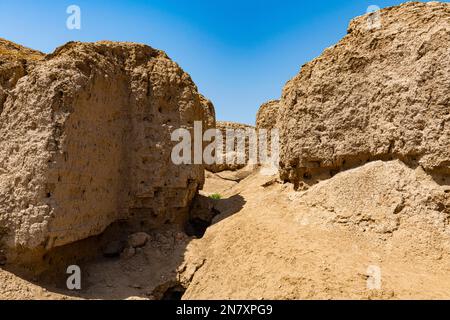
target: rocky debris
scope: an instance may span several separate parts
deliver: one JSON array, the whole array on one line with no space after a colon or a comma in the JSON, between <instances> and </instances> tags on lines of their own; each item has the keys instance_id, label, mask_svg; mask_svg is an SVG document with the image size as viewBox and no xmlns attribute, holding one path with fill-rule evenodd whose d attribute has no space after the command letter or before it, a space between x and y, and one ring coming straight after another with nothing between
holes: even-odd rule
<instances>
[{"instance_id":1,"label":"rocky debris","mask_svg":"<svg viewBox=\"0 0 450 320\"><path fill-rule=\"evenodd\" d=\"M192 239L181 233L177 228L169 226L169 229L161 230L156 230L153 232L149 232L149 237L145 246L136 249L133 255L133 249L129 247L122 252L121 259L112 259L93 261L84 267L88 282L93 284L84 291L84 297L91 298L121 299L133 296L146 298L161 299L173 289L178 289L178 283L176 270L183 260L185 250L187 243Z\"/></svg>"},{"instance_id":2,"label":"rocky debris","mask_svg":"<svg viewBox=\"0 0 450 320\"><path fill-rule=\"evenodd\" d=\"M371 28L370 20L374 17L367 15L358 17L350 23L347 35L337 44L325 50L321 56L303 66L299 74L286 84L280 103L281 151L281 175L283 179L299 184L303 181L307 184L331 177L338 171L359 166L369 161L399 159L410 165L420 165L428 172L450 173L450 90L450 4L437 2L408 2L402 5L380 10L380 28Z\"/></svg>"},{"instance_id":3,"label":"rocky debris","mask_svg":"<svg viewBox=\"0 0 450 320\"><path fill-rule=\"evenodd\" d=\"M57 49L53 54L45 55L8 43L6 55L4 42L0 42L0 59L29 66L33 60L33 66L11 73L0 66L1 92L7 92L0 116L0 225L0 247L6 251L10 263L25 260L34 261L50 249L102 233L110 224L120 219L132 220L151 229L166 224L182 225L187 217L191 200L204 183L204 169L202 165L176 165L171 162L171 151L176 142L171 141L172 130L183 127L193 131L193 121L202 121L204 130L214 126L214 109L211 103L199 94L195 85L187 74L163 52L140 44L107 42L87 43L71 42Z\"/></svg>"},{"instance_id":4,"label":"rocky debris","mask_svg":"<svg viewBox=\"0 0 450 320\"><path fill-rule=\"evenodd\" d=\"M136 248L145 246L149 238L149 236L147 233L143 232L139 232L131 235L130 236L128 240L128 243L131 247Z\"/></svg>"},{"instance_id":5,"label":"rocky debris","mask_svg":"<svg viewBox=\"0 0 450 320\"><path fill-rule=\"evenodd\" d=\"M261 129L271 130L272 129L277 128L277 122L279 117L280 101L278 100L272 100L263 104L258 111L256 119L256 127L258 130Z\"/></svg>"},{"instance_id":6,"label":"rocky debris","mask_svg":"<svg viewBox=\"0 0 450 320\"><path fill-rule=\"evenodd\" d=\"M223 150L220 157L216 158L222 160L217 160L214 164L204 166L209 171L215 173L228 170L233 171L243 168L248 164L249 158L249 142L247 130L254 130L254 127L249 125L230 122L217 121L216 125L216 129L219 130L222 135L222 140ZM244 148L240 149L239 144L241 138L244 144ZM228 142L232 146L231 151L228 152L227 145ZM227 140L227 131L230 134ZM242 157L244 161L238 161Z\"/></svg>"}]
</instances>

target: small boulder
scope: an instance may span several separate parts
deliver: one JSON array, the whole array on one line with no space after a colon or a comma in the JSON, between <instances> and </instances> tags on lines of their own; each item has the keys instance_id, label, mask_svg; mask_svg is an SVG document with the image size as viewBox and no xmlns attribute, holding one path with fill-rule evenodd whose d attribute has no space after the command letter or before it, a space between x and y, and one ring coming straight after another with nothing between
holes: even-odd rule
<instances>
[{"instance_id":1,"label":"small boulder","mask_svg":"<svg viewBox=\"0 0 450 320\"><path fill-rule=\"evenodd\" d=\"M145 246L149 238L149 236L147 233L143 232L139 232L134 234L133 234L129 237L128 242L131 247L136 248Z\"/></svg>"}]
</instances>

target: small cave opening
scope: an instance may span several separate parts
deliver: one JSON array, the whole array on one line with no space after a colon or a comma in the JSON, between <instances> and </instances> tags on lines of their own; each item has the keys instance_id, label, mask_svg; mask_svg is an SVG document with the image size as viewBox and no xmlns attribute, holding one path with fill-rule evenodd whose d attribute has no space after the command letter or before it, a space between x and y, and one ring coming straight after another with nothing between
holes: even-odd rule
<instances>
[{"instance_id":1,"label":"small cave opening","mask_svg":"<svg viewBox=\"0 0 450 320\"><path fill-rule=\"evenodd\" d=\"M170 287L164 292L162 297L161 300L168 300L177 301L181 300L186 290L185 288L178 284L177 285Z\"/></svg>"},{"instance_id":2,"label":"small cave opening","mask_svg":"<svg viewBox=\"0 0 450 320\"><path fill-rule=\"evenodd\" d=\"M208 215L202 215L201 217L197 216L191 216L189 220L185 224L184 230L187 235L191 237L195 237L199 239L203 237L207 230L212 224L213 219L221 212L213 207L210 210Z\"/></svg>"},{"instance_id":3,"label":"small cave opening","mask_svg":"<svg viewBox=\"0 0 450 320\"><path fill-rule=\"evenodd\" d=\"M188 236L192 237L193 236L197 238L202 238L204 235L207 229L211 224L211 221L206 221L202 219L198 218L193 218L189 220L188 221L185 226L185 232Z\"/></svg>"}]
</instances>

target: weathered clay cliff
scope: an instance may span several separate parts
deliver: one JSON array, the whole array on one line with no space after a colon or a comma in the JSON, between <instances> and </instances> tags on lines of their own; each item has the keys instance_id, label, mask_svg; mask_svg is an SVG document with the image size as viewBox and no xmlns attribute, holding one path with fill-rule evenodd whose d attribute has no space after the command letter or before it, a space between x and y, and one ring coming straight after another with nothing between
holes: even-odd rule
<instances>
[{"instance_id":1,"label":"weathered clay cliff","mask_svg":"<svg viewBox=\"0 0 450 320\"><path fill-rule=\"evenodd\" d=\"M263 104L259 109L256 116L256 129L263 129L270 130L277 127L277 123L279 116L279 111L280 105L279 107L280 100L272 100Z\"/></svg>"},{"instance_id":2,"label":"weathered clay cliff","mask_svg":"<svg viewBox=\"0 0 450 320\"><path fill-rule=\"evenodd\" d=\"M375 160L399 159L411 165L420 165L428 172L450 172L450 47L450 4L437 2L421 3L410 2L400 6L380 10L379 27L370 28L371 17L367 15L356 18L350 24L347 35L337 44L325 50L321 56L303 66L299 74L287 83L280 102L281 150L281 174L283 179L300 184L319 178L328 178L340 170L354 167Z\"/></svg>"},{"instance_id":3,"label":"weathered clay cliff","mask_svg":"<svg viewBox=\"0 0 450 320\"><path fill-rule=\"evenodd\" d=\"M34 65L36 61L42 60L45 55L40 52L26 48L16 44L0 38L0 112L7 97L7 92L15 86L18 80L26 74L28 69Z\"/></svg>"},{"instance_id":4,"label":"weathered clay cliff","mask_svg":"<svg viewBox=\"0 0 450 320\"><path fill-rule=\"evenodd\" d=\"M179 281L187 289L182 299L428 299L448 299L450 280L448 274L450 239L450 227L448 223L450 205L449 186L440 186L420 168L412 169L398 160L388 161L375 161L360 167L336 174L333 178L318 183L305 192L294 191L293 184L282 184L277 178L255 173L230 188L227 181L223 181L221 190L217 181L207 181L207 190L221 193L224 199L214 206L220 213L202 238L190 242L184 255L186 259L179 269ZM372 268L379 268L382 282L380 286L373 290L368 286Z\"/></svg>"},{"instance_id":5,"label":"weathered clay cliff","mask_svg":"<svg viewBox=\"0 0 450 320\"><path fill-rule=\"evenodd\" d=\"M216 126L217 131L221 136L222 151L220 150L217 138L214 142L218 143L216 146L216 160L214 164L205 166L207 170L213 172L220 172L228 170L237 170L246 166L249 161L249 137L248 130L253 130L254 127L244 124L222 121L217 121Z\"/></svg>"},{"instance_id":6,"label":"weathered clay cliff","mask_svg":"<svg viewBox=\"0 0 450 320\"><path fill-rule=\"evenodd\" d=\"M143 227L152 228L167 224L182 224L186 217L190 201L204 182L204 170L202 165L173 165L170 158L172 148L171 133L176 128L192 129L194 121L203 121L203 128L214 127L214 109L211 103L200 95L190 77L162 51L138 44L105 42L91 43L68 43L47 56L2 40L0 50L0 92L3 98L0 119L0 242L3 256L10 262L39 254L56 247L99 234L112 223L120 219L133 219Z\"/></svg>"}]
</instances>

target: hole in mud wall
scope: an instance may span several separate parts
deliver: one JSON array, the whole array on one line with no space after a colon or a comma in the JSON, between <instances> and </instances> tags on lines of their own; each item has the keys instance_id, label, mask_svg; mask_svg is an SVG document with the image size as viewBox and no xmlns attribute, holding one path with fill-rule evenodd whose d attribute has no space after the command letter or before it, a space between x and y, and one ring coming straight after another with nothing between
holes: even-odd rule
<instances>
[{"instance_id":1,"label":"hole in mud wall","mask_svg":"<svg viewBox=\"0 0 450 320\"><path fill-rule=\"evenodd\" d=\"M186 289L181 286L182 285L177 285L169 288L165 291L161 299L162 300L181 300L186 290Z\"/></svg>"},{"instance_id":2,"label":"hole in mud wall","mask_svg":"<svg viewBox=\"0 0 450 320\"><path fill-rule=\"evenodd\" d=\"M222 200L214 200L210 198L201 195L197 195L194 200L190 207L189 216L188 220L184 223L184 232L190 237L202 238L207 230L213 222L214 218L220 214L221 212L214 207L217 202Z\"/></svg>"},{"instance_id":3,"label":"hole in mud wall","mask_svg":"<svg viewBox=\"0 0 450 320\"><path fill-rule=\"evenodd\" d=\"M189 237L193 236L197 238L202 238L204 235L207 229L211 224L211 222L201 219L197 218L193 218L188 221L185 226L185 232Z\"/></svg>"}]
</instances>

